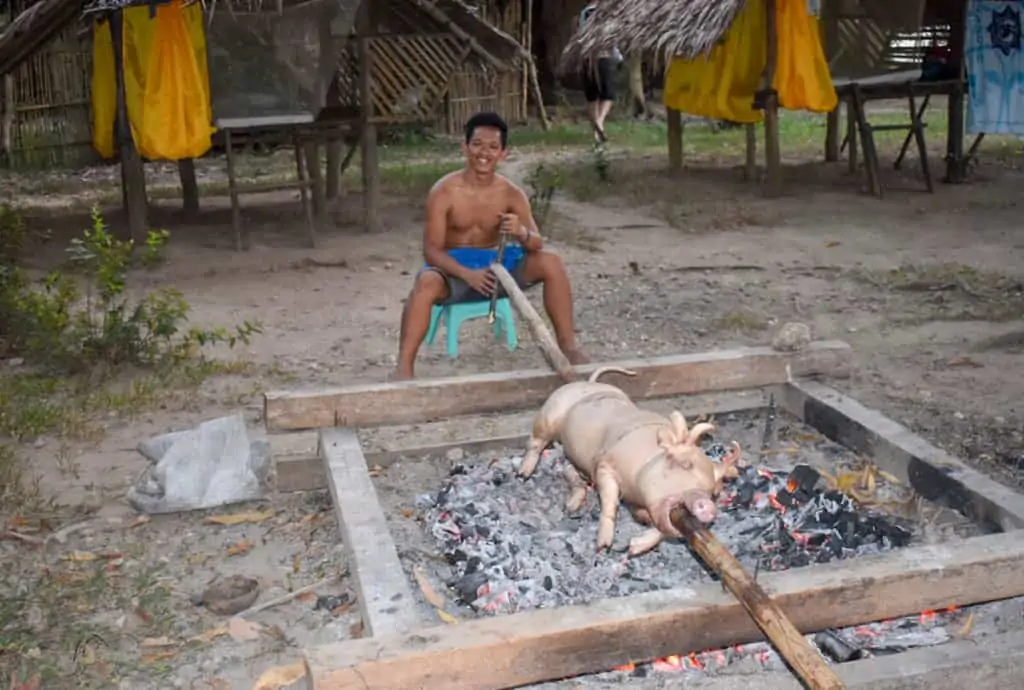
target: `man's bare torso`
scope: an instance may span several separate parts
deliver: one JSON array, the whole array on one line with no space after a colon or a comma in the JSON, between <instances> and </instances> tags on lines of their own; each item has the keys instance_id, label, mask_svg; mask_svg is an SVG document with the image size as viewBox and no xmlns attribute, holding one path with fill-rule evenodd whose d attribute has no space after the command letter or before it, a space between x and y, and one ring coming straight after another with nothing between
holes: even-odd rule
<instances>
[{"instance_id":1,"label":"man's bare torso","mask_svg":"<svg viewBox=\"0 0 1024 690\"><path fill-rule=\"evenodd\" d=\"M512 182L503 176L496 173L493 183L486 187L469 184L461 170L446 175L436 183L435 192L443 196L446 202L447 210L445 248L450 249L458 247L491 248L498 245L501 215L510 212L512 193L515 188Z\"/></svg>"}]
</instances>

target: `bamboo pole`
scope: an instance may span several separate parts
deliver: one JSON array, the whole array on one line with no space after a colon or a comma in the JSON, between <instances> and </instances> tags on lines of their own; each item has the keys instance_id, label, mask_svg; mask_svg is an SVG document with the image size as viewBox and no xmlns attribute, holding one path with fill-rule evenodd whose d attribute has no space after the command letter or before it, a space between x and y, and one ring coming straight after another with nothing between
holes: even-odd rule
<instances>
[{"instance_id":1,"label":"bamboo pole","mask_svg":"<svg viewBox=\"0 0 1024 690\"><path fill-rule=\"evenodd\" d=\"M517 312L525 319L539 346L545 358L552 367L565 382L571 382L577 380L577 375L568 359L558 346L553 335L504 266L498 263L493 263L490 268L497 280L501 284Z\"/></svg>"},{"instance_id":2,"label":"bamboo pole","mask_svg":"<svg viewBox=\"0 0 1024 690\"><path fill-rule=\"evenodd\" d=\"M684 508L676 508L671 515L671 522L685 537L691 547L703 561L719 575L724 585L738 600L795 673L810 690L844 690L845 686L828 663L807 641L795 626L732 554L717 539L713 534Z\"/></svg>"}]
</instances>

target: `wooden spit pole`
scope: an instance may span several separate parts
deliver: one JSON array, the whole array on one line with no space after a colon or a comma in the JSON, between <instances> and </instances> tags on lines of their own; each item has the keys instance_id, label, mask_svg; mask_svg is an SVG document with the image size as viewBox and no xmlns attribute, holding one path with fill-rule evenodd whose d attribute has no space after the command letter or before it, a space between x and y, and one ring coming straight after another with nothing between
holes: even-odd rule
<instances>
[{"instance_id":1,"label":"wooden spit pole","mask_svg":"<svg viewBox=\"0 0 1024 690\"><path fill-rule=\"evenodd\" d=\"M708 529L683 508L678 508L671 513L672 522L686 538L691 547L701 559L719 575L725 586L739 601L797 675L810 690L844 690L845 686L825 660L809 643L738 561L717 539ZM569 361L561 351L553 335L507 270L499 263L493 263L491 269L517 311L527 322L545 358L564 381L571 382L579 379Z\"/></svg>"},{"instance_id":2,"label":"wooden spit pole","mask_svg":"<svg viewBox=\"0 0 1024 690\"><path fill-rule=\"evenodd\" d=\"M671 512L671 523L684 535L691 547L704 562L716 572L725 586L746 609L754 621L809 690L844 690L845 686L825 659L816 651L776 604L745 569L729 550L724 547L711 532L684 508L677 508Z\"/></svg>"},{"instance_id":3,"label":"wooden spit pole","mask_svg":"<svg viewBox=\"0 0 1024 690\"><path fill-rule=\"evenodd\" d=\"M525 319L545 358L557 374L566 382L571 382L579 379L573 367L559 347L553 335L513 278L501 263L495 263L491 265L491 270L509 298L517 312Z\"/></svg>"}]
</instances>

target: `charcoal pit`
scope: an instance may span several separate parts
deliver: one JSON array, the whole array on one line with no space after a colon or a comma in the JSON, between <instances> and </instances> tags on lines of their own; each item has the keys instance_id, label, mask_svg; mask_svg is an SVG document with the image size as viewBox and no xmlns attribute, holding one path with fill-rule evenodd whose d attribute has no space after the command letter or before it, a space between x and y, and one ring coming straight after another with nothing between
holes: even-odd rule
<instances>
[{"instance_id":1,"label":"charcoal pit","mask_svg":"<svg viewBox=\"0 0 1024 690\"><path fill-rule=\"evenodd\" d=\"M425 529L442 559L423 566L431 580L448 589L462 616L496 615L536 608L547 608L706 582L714 579L684 542L664 541L654 552L628 559L624 552L629 539L643 530L624 508L618 512L615 547L607 554L594 553L599 505L594 491L589 492L585 506L572 516L563 508L568 489L561 470L566 462L559 446L547 450L534 477L525 482L514 475L523 453L516 449L464 458L453 466L438 490L420 494L416 500ZM793 419L780 417L777 448L763 461L758 454L764 421L757 414L734 414L719 420L716 435L705 439L705 450L714 461L724 456L726 443L739 440L748 466L719 499L720 512L712 531L750 571L775 571L871 554L942 538L942 532L966 537L981 532L974 524L950 510L916 505L908 492L849 451Z\"/></svg>"}]
</instances>

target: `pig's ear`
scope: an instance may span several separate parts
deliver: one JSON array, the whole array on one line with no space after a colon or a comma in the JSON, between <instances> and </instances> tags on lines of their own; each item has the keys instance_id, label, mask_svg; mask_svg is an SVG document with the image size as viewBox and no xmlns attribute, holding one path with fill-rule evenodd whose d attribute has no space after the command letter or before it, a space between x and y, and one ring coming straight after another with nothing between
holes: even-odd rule
<instances>
[{"instance_id":1,"label":"pig's ear","mask_svg":"<svg viewBox=\"0 0 1024 690\"><path fill-rule=\"evenodd\" d=\"M675 432L671 426L663 426L659 428L658 427L657 438L658 445L663 449L668 450L673 446L679 443Z\"/></svg>"},{"instance_id":2,"label":"pig's ear","mask_svg":"<svg viewBox=\"0 0 1024 690\"><path fill-rule=\"evenodd\" d=\"M695 425L686 439L686 443L690 445L694 445L706 434L714 431L715 427L712 423L704 422Z\"/></svg>"},{"instance_id":3,"label":"pig's ear","mask_svg":"<svg viewBox=\"0 0 1024 690\"><path fill-rule=\"evenodd\" d=\"M688 426L685 418L680 411L674 410L669 417L673 431L676 437L676 443L685 443L688 435Z\"/></svg>"}]
</instances>

